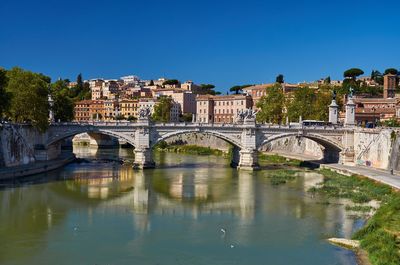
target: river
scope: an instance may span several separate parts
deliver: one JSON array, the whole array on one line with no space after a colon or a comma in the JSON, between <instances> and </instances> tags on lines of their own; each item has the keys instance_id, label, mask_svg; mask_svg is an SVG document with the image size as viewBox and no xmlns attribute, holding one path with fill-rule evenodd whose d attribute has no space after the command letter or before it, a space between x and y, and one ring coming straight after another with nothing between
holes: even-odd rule
<instances>
[{"instance_id":1,"label":"river","mask_svg":"<svg viewBox=\"0 0 400 265\"><path fill-rule=\"evenodd\" d=\"M333 246L326 242L327 237L350 237L354 230L361 226L363 221L347 214L344 205L337 203L326 204L326 198L315 198L306 192L309 188L322 180L322 176L315 172L298 171L296 178L283 185L273 186L267 177L268 169L255 172L238 171L229 167L229 159L213 156L199 156L168 153L157 153L155 159L158 167L152 170L134 171L130 166L101 160L122 158L132 160L132 149L99 150L82 147L75 150L79 157L100 159L89 163L75 163L58 170L29 178L23 182L12 184L2 183L0 187L0 265L35 264L86 264L90 265L135 264L185 265L190 264L260 264L283 265L296 264L315 265L356 264L356 257L352 252Z\"/></svg>"}]
</instances>

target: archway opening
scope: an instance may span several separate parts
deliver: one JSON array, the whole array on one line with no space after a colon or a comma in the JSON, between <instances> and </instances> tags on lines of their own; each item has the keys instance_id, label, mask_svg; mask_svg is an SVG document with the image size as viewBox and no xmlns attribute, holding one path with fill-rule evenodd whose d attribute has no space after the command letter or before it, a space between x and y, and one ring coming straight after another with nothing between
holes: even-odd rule
<instances>
[{"instance_id":1,"label":"archway opening","mask_svg":"<svg viewBox=\"0 0 400 265\"><path fill-rule=\"evenodd\" d=\"M161 136L151 144L151 148L155 151L165 151L196 155L217 155L229 159L231 167L235 167L238 166L240 158L240 153L241 147L232 139L230 139L226 136L213 132L205 132L188 131L184 132L177 132L171 133Z\"/></svg>"},{"instance_id":2,"label":"archway opening","mask_svg":"<svg viewBox=\"0 0 400 265\"><path fill-rule=\"evenodd\" d=\"M307 160L311 160L316 161L323 163L338 163L340 158L340 153L342 150L340 147L320 137L308 136L286 135L288 136L284 136L268 139L262 143L258 150L262 152L273 153L284 156Z\"/></svg>"},{"instance_id":3,"label":"archway opening","mask_svg":"<svg viewBox=\"0 0 400 265\"><path fill-rule=\"evenodd\" d=\"M47 145L43 147L41 152L46 154L46 160L65 158L68 158L74 156L83 160L86 161L98 160L106 162L114 161L117 162L122 162L126 160L133 160L133 150L134 148L132 142L122 137L121 137L101 131L89 131L85 132L76 132L66 133L57 137L51 138Z\"/></svg>"}]
</instances>

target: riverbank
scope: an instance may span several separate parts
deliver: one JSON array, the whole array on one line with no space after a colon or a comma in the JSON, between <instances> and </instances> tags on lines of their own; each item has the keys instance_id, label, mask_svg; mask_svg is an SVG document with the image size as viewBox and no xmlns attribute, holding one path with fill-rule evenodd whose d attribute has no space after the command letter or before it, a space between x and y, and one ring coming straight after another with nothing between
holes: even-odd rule
<instances>
[{"instance_id":1,"label":"riverbank","mask_svg":"<svg viewBox=\"0 0 400 265\"><path fill-rule=\"evenodd\" d=\"M346 205L346 209L363 214L367 213L372 211L372 217L370 217L365 226L355 233L351 239L360 241L360 247L367 252L371 264L376 265L400 265L400 193L389 186L385 184L379 183L359 175L346 176L328 169L322 169L318 170L324 175L324 182L310 189L309 192L317 194L322 194L329 198L340 198L348 200L351 204ZM370 206L371 201L378 202L380 206L376 209Z\"/></svg>"},{"instance_id":2,"label":"riverbank","mask_svg":"<svg viewBox=\"0 0 400 265\"><path fill-rule=\"evenodd\" d=\"M361 214L371 214L365 226L355 233L352 239L360 241L360 247L356 251L360 264L365 265L400 265L400 176L391 174L385 171L363 167L352 166L348 166L337 164L324 164L312 157L301 157L293 155L279 154L274 154L291 159L295 158L320 166L319 170L324 176L324 181L317 186L311 188L308 192L317 193L321 193L328 197L337 198L342 198L351 201L352 205L346 205L346 209ZM369 205L372 200L380 203L376 209Z\"/></svg>"},{"instance_id":3,"label":"riverbank","mask_svg":"<svg viewBox=\"0 0 400 265\"><path fill-rule=\"evenodd\" d=\"M226 152L208 147L199 146L195 145L172 145L168 144L165 142L160 142L155 148L155 150L165 152L170 152L187 154L196 155L214 155L228 157L231 155L231 152Z\"/></svg>"},{"instance_id":4,"label":"riverbank","mask_svg":"<svg viewBox=\"0 0 400 265\"><path fill-rule=\"evenodd\" d=\"M72 153L65 153L60 158L52 160L46 161L42 161L29 164L20 166L10 167L5 167L0 169L0 181L7 180L7 181L11 180L15 180L19 178L42 173L57 169L70 163L76 160L76 156Z\"/></svg>"}]
</instances>

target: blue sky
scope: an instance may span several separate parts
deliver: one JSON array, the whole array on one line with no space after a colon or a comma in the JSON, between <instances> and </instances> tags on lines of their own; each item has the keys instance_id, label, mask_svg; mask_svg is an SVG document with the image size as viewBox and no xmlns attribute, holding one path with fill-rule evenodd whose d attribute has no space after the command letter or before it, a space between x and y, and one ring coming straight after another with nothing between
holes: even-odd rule
<instances>
[{"instance_id":1,"label":"blue sky","mask_svg":"<svg viewBox=\"0 0 400 265\"><path fill-rule=\"evenodd\" d=\"M74 79L79 72L87 79L97 77L114 78L133 73L144 79L164 77L214 84L223 92L233 85L241 84L273 82L277 74L283 73L288 82L312 81L330 75L333 79L341 78L344 70L351 67L360 67L368 74L374 69L384 70L389 67L400 68L400 29L399 25L400 1L339 0L323 1L304 0L258 1L253 0L241 1L207 0L185 1L163 0L123 1L81 0L55 1L44 0L28 1L0 0L0 66L7 68L18 66L48 75L55 79L59 77Z\"/></svg>"}]
</instances>

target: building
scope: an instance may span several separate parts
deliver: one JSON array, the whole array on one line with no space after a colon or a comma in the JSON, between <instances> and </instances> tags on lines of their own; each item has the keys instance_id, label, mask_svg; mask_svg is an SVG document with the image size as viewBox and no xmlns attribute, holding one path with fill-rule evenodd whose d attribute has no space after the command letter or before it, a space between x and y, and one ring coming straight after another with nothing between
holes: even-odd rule
<instances>
[{"instance_id":1,"label":"building","mask_svg":"<svg viewBox=\"0 0 400 265\"><path fill-rule=\"evenodd\" d=\"M112 99L116 98L116 94L118 93L119 89L120 86L116 80L106 80L102 85L102 91L103 97L108 99Z\"/></svg>"},{"instance_id":2,"label":"building","mask_svg":"<svg viewBox=\"0 0 400 265\"><path fill-rule=\"evenodd\" d=\"M103 120L105 116L104 100L91 100L91 102L89 106L89 119L92 120Z\"/></svg>"},{"instance_id":3,"label":"building","mask_svg":"<svg viewBox=\"0 0 400 265\"><path fill-rule=\"evenodd\" d=\"M138 84L136 83L140 82L140 78L137 76L133 75L129 75L127 76L123 76L119 78L123 81L124 84Z\"/></svg>"},{"instance_id":4,"label":"building","mask_svg":"<svg viewBox=\"0 0 400 265\"><path fill-rule=\"evenodd\" d=\"M214 109L214 105L213 96L211 95L198 95L196 98L196 122L201 123L212 123L213 121Z\"/></svg>"},{"instance_id":5,"label":"building","mask_svg":"<svg viewBox=\"0 0 400 265\"><path fill-rule=\"evenodd\" d=\"M144 108L150 108L151 113L152 115L154 111L154 107L156 103L156 102L157 101L152 98L142 98L140 99L139 100L139 109Z\"/></svg>"},{"instance_id":6,"label":"building","mask_svg":"<svg viewBox=\"0 0 400 265\"><path fill-rule=\"evenodd\" d=\"M74 112L74 120L80 122L86 122L90 120L90 114L89 110L92 100L83 100L75 103Z\"/></svg>"},{"instance_id":7,"label":"building","mask_svg":"<svg viewBox=\"0 0 400 265\"><path fill-rule=\"evenodd\" d=\"M103 97L103 93L102 86L93 86L95 87L91 88L91 99L93 100L97 100L102 98Z\"/></svg>"},{"instance_id":8,"label":"building","mask_svg":"<svg viewBox=\"0 0 400 265\"><path fill-rule=\"evenodd\" d=\"M397 77L397 76L392 74L388 74L384 76L384 93L383 97L386 99L387 98L395 98L395 92L397 84L396 85Z\"/></svg>"},{"instance_id":9,"label":"building","mask_svg":"<svg viewBox=\"0 0 400 265\"><path fill-rule=\"evenodd\" d=\"M236 95L213 96L214 106L214 123L233 123L237 114L240 110L244 110L253 107L253 102L251 96L240 94Z\"/></svg>"},{"instance_id":10,"label":"building","mask_svg":"<svg viewBox=\"0 0 400 265\"><path fill-rule=\"evenodd\" d=\"M267 88L272 86L275 84L262 84L260 85L256 85L244 88L243 90L244 94L246 94L252 97L253 101L253 108L256 109L257 109L257 104L261 98L261 97L266 96L267 92Z\"/></svg>"},{"instance_id":11,"label":"building","mask_svg":"<svg viewBox=\"0 0 400 265\"><path fill-rule=\"evenodd\" d=\"M212 95L201 95L197 96L196 101L197 108L196 117L196 121L200 123L233 123L238 112L245 109L253 107L253 101L250 95L239 94L237 95L211 96Z\"/></svg>"},{"instance_id":12,"label":"building","mask_svg":"<svg viewBox=\"0 0 400 265\"><path fill-rule=\"evenodd\" d=\"M120 100L119 104L120 114L126 118L126 119L130 117L138 117L139 105L139 100L129 99L122 99L124 100Z\"/></svg>"},{"instance_id":13,"label":"building","mask_svg":"<svg viewBox=\"0 0 400 265\"><path fill-rule=\"evenodd\" d=\"M369 122L374 123L374 124L379 121L383 121L388 120L396 116L396 107L399 103L399 99L395 98L359 98L355 97L353 100L356 105L356 109L355 118L358 125L364 125Z\"/></svg>"},{"instance_id":14,"label":"building","mask_svg":"<svg viewBox=\"0 0 400 265\"><path fill-rule=\"evenodd\" d=\"M181 114L186 113L195 114L196 112L196 94L195 94L190 91L188 91L180 89L156 89L158 90L153 90L153 96L155 97L166 96L170 96L173 100L174 102L178 104L179 110Z\"/></svg>"},{"instance_id":15,"label":"building","mask_svg":"<svg viewBox=\"0 0 400 265\"><path fill-rule=\"evenodd\" d=\"M109 120L107 121L114 120L116 119L114 118L118 115L119 111L119 103L117 100L113 99L109 100L104 100L104 120Z\"/></svg>"}]
</instances>

